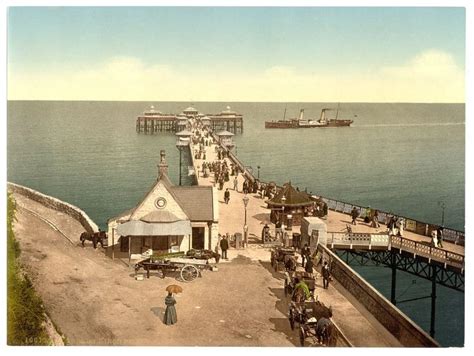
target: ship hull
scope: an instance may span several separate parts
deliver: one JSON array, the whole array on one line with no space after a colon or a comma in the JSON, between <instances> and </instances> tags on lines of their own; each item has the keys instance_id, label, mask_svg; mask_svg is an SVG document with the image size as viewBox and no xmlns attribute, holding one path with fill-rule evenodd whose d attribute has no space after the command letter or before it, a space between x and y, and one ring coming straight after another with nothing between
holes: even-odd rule
<instances>
[{"instance_id":1,"label":"ship hull","mask_svg":"<svg viewBox=\"0 0 474 356\"><path fill-rule=\"evenodd\" d=\"M298 128L299 126L297 121L295 120L280 120L278 121L266 121L265 124L265 128L282 128L286 129L293 128Z\"/></svg>"},{"instance_id":2,"label":"ship hull","mask_svg":"<svg viewBox=\"0 0 474 356\"><path fill-rule=\"evenodd\" d=\"M297 122L297 120L282 120L278 121L265 121L265 128L295 129L298 128L317 128L340 127L349 127L353 122L353 120L330 120L325 123L309 124L301 124Z\"/></svg>"}]
</instances>

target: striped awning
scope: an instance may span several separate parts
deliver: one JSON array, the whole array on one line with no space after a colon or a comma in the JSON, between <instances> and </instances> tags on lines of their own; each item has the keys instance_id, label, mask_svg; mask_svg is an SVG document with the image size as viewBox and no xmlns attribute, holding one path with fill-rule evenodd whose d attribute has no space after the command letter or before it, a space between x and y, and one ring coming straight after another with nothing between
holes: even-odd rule
<instances>
[{"instance_id":1,"label":"striped awning","mask_svg":"<svg viewBox=\"0 0 474 356\"><path fill-rule=\"evenodd\" d=\"M190 220L183 220L172 222L164 223L160 222L148 223L143 221L137 220L132 220L118 225L117 229L117 233L122 236L163 236L190 235L192 232L191 224Z\"/></svg>"}]
</instances>

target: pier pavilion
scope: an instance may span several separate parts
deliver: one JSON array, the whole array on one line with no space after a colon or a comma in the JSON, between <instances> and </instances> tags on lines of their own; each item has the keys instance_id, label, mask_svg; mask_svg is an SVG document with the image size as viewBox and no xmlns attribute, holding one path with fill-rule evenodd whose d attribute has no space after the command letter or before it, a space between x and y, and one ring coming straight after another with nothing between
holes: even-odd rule
<instances>
[{"instance_id":1,"label":"pier pavilion","mask_svg":"<svg viewBox=\"0 0 474 356\"><path fill-rule=\"evenodd\" d=\"M168 168L165 158L165 152L161 151L161 160L158 166L159 170L157 181L137 206L113 218L108 220L108 243L113 257L128 257L129 261L150 250L155 254L174 252L185 252L191 249L212 249L217 245L218 225L218 211L217 194L215 188L211 187L191 186L176 186L172 184L167 174Z\"/></svg>"},{"instance_id":2,"label":"pier pavilion","mask_svg":"<svg viewBox=\"0 0 474 356\"><path fill-rule=\"evenodd\" d=\"M162 112L155 110L154 106L151 106L149 110L143 112L143 114L138 116L136 120L136 131L138 132L151 133L167 131L176 131L178 128L176 115L172 114L163 114Z\"/></svg>"},{"instance_id":3,"label":"pier pavilion","mask_svg":"<svg viewBox=\"0 0 474 356\"><path fill-rule=\"evenodd\" d=\"M231 110L230 106L227 106L226 110L223 111L217 114L206 114L211 120L211 127L213 131L222 130L230 131L235 134L238 133L243 133L243 116Z\"/></svg>"},{"instance_id":4,"label":"pier pavilion","mask_svg":"<svg viewBox=\"0 0 474 356\"><path fill-rule=\"evenodd\" d=\"M305 214L305 208L312 206L314 203L310 195L304 192L297 191L291 184L291 182L287 182L283 187L271 200L267 201L268 208L271 209L270 219L272 223L276 223L278 219L287 226L297 225L301 225L301 221Z\"/></svg>"},{"instance_id":5,"label":"pier pavilion","mask_svg":"<svg viewBox=\"0 0 474 356\"><path fill-rule=\"evenodd\" d=\"M217 138L218 137L220 145L226 148L227 149L232 149L235 145L232 139L232 138L234 135L233 133L224 130L217 133L216 134Z\"/></svg>"},{"instance_id":6,"label":"pier pavilion","mask_svg":"<svg viewBox=\"0 0 474 356\"><path fill-rule=\"evenodd\" d=\"M136 118L136 131L145 133L168 132L173 132L180 131L186 128L189 119L201 118L203 124L209 127L214 131L225 130L235 134L243 132L243 115L231 110L229 106L224 110L216 114L209 114L205 115L201 113L193 107L189 107L185 109L179 114L165 114L159 111L155 110L154 106L150 106L152 107Z\"/></svg>"},{"instance_id":7,"label":"pier pavilion","mask_svg":"<svg viewBox=\"0 0 474 356\"><path fill-rule=\"evenodd\" d=\"M189 118L193 118L197 116L199 114L197 109L196 111L196 109L192 107L187 107L189 108L184 109L182 113Z\"/></svg>"}]
</instances>

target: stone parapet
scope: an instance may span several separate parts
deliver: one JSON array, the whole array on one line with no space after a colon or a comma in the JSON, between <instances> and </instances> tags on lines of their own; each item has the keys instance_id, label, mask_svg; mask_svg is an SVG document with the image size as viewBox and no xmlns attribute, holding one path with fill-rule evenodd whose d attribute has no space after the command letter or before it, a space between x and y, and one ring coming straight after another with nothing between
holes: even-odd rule
<instances>
[{"instance_id":1,"label":"stone parapet","mask_svg":"<svg viewBox=\"0 0 474 356\"><path fill-rule=\"evenodd\" d=\"M44 194L30 188L13 183L7 181L7 189L11 192L22 195L47 207L66 214L79 222L88 233L98 232L99 228L85 212L79 208L71 204L62 201L58 199Z\"/></svg>"},{"instance_id":2,"label":"stone parapet","mask_svg":"<svg viewBox=\"0 0 474 356\"><path fill-rule=\"evenodd\" d=\"M440 345L427 333L409 318L366 281L356 272L345 263L334 253L325 246L318 245L318 249L323 252L324 258L330 261L331 270L331 274L335 280L339 283L350 293L394 336L399 340L402 345L409 347L439 347Z\"/></svg>"}]
</instances>

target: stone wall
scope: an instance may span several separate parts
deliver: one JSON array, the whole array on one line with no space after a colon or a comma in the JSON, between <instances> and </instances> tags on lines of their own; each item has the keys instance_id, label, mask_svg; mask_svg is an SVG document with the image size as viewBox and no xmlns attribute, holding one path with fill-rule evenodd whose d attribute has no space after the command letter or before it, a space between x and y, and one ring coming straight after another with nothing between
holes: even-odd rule
<instances>
[{"instance_id":1,"label":"stone wall","mask_svg":"<svg viewBox=\"0 0 474 356\"><path fill-rule=\"evenodd\" d=\"M319 245L318 248L330 262L332 276L366 308L386 329L400 341L402 345L409 347L436 347L440 346L433 338L410 319L405 314L392 304L381 294L345 263L336 255L326 247Z\"/></svg>"},{"instance_id":2,"label":"stone wall","mask_svg":"<svg viewBox=\"0 0 474 356\"><path fill-rule=\"evenodd\" d=\"M43 205L49 208L59 211L68 215L76 220L83 226L86 231L90 233L99 231L98 226L90 219L86 213L79 208L75 206L68 203L62 201L56 198L49 196L27 187L8 182L7 183L7 189L13 193L22 195Z\"/></svg>"}]
</instances>

